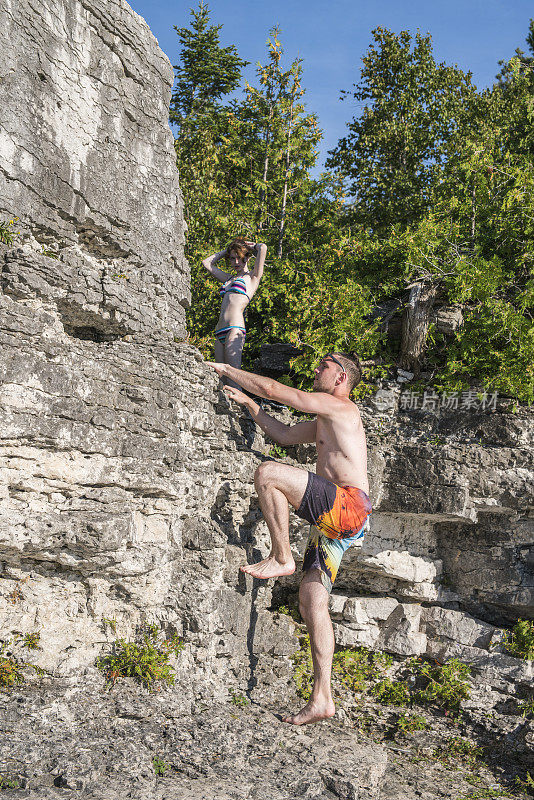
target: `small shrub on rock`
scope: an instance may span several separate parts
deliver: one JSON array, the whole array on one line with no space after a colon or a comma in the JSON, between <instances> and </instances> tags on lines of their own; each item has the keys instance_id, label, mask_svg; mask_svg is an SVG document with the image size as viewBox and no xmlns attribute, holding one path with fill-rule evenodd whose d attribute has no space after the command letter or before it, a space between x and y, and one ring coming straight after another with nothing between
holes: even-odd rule
<instances>
[{"instance_id":1,"label":"small shrub on rock","mask_svg":"<svg viewBox=\"0 0 534 800\"><path fill-rule=\"evenodd\" d=\"M347 689L354 694L361 694L367 691L370 683L376 679L377 674L382 673L392 665L393 659L389 656L381 652L372 652L364 647L354 648L348 648L337 651L333 656L332 673L333 688L335 693L339 694L342 689ZM293 655L294 671L294 676L297 687L297 693L304 699L309 699L313 683L313 666L308 635L301 635L301 648Z\"/></svg>"},{"instance_id":2,"label":"small shrub on rock","mask_svg":"<svg viewBox=\"0 0 534 800\"><path fill-rule=\"evenodd\" d=\"M389 678L385 678L371 688L371 693L379 703L387 705L400 706L408 705L411 701L411 696L408 686L402 681L394 681Z\"/></svg>"},{"instance_id":3,"label":"small shrub on rock","mask_svg":"<svg viewBox=\"0 0 534 800\"><path fill-rule=\"evenodd\" d=\"M521 792L527 795L534 795L534 777L530 775L530 772L527 772L524 779L519 776L516 776L515 783Z\"/></svg>"},{"instance_id":4,"label":"small shrub on rock","mask_svg":"<svg viewBox=\"0 0 534 800\"><path fill-rule=\"evenodd\" d=\"M534 697L519 701L517 707L522 717L527 717L534 716Z\"/></svg>"},{"instance_id":5,"label":"small shrub on rock","mask_svg":"<svg viewBox=\"0 0 534 800\"><path fill-rule=\"evenodd\" d=\"M28 671L32 671L41 677L47 674L45 670L32 663L26 661L23 657L21 651L23 649L40 649L39 642L40 634L36 632L23 635L19 634L15 634L12 639L8 640L0 641L0 689L10 690L12 688L25 682Z\"/></svg>"},{"instance_id":6,"label":"small shrub on rock","mask_svg":"<svg viewBox=\"0 0 534 800\"><path fill-rule=\"evenodd\" d=\"M362 647L353 649L343 649L334 654L333 663L333 675L342 685L355 693L360 693L366 690L368 681L372 680L376 675L377 671L391 664L391 659L380 652L374 653Z\"/></svg>"},{"instance_id":7,"label":"small shrub on rock","mask_svg":"<svg viewBox=\"0 0 534 800\"><path fill-rule=\"evenodd\" d=\"M446 746L435 751L434 754L447 762L451 759L459 760L467 763L473 767L483 754L483 750L473 742L465 738L458 736L450 738L446 743Z\"/></svg>"},{"instance_id":8,"label":"small shrub on rock","mask_svg":"<svg viewBox=\"0 0 534 800\"><path fill-rule=\"evenodd\" d=\"M24 683L25 678L23 672L25 665L18 661L9 651L10 642L3 642L0 646L0 687L6 689L10 689L19 684Z\"/></svg>"},{"instance_id":9,"label":"small shrub on rock","mask_svg":"<svg viewBox=\"0 0 534 800\"><path fill-rule=\"evenodd\" d=\"M420 730L425 730L428 726L428 721L423 717L416 714L409 714L406 712L402 712L397 720L397 725L400 731L404 733L409 733Z\"/></svg>"},{"instance_id":10,"label":"small shrub on rock","mask_svg":"<svg viewBox=\"0 0 534 800\"><path fill-rule=\"evenodd\" d=\"M503 643L505 650L514 657L529 660L534 659L534 621L523 620L519 619L512 630L506 634Z\"/></svg>"},{"instance_id":11,"label":"small shrub on rock","mask_svg":"<svg viewBox=\"0 0 534 800\"><path fill-rule=\"evenodd\" d=\"M458 711L462 700L468 698L470 694L469 677L471 673L470 667L456 659L452 659L443 665L436 663L432 664L418 659L413 659L409 664L410 675L407 680L396 680L386 677L372 687L371 692L378 702L389 705L405 706L414 703L433 705L449 710ZM418 684L422 688L415 688Z\"/></svg>"},{"instance_id":12,"label":"small shrub on rock","mask_svg":"<svg viewBox=\"0 0 534 800\"><path fill-rule=\"evenodd\" d=\"M164 776L166 772L169 768L169 764L168 764L161 758L157 756L154 756L152 761L154 772L156 776L160 777Z\"/></svg>"},{"instance_id":13,"label":"small shrub on rock","mask_svg":"<svg viewBox=\"0 0 534 800\"><path fill-rule=\"evenodd\" d=\"M232 702L235 706L239 707L243 707L247 706L250 702L248 698L242 694L236 692L232 690L230 692L232 698Z\"/></svg>"},{"instance_id":14,"label":"small shrub on rock","mask_svg":"<svg viewBox=\"0 0 534 800\"><path fill-rule=\"evenodd\" d=\"M285 458L288 454L286 450L277 444L272 444L269 451L269 456L273 458Z\"/></svg>"},{"instance_id":15,"label":"small shrub on rock","mask_svg":"<svg viewBox=\"0 0 534 800\"><path fill-rule=\"evenodd\" d=\"M18 221L18 217L14 217L14 218L8 221L0 220L0 242L9 245L13 243L14 239L19 233L18 231L14 231L14 227L16 222Z\"/></svg>"},{"instance_id":16,"label":"small shrub on rock","mask_svg":"<svg viewBox=\"0 0 534 800\"><path fill-rule=\"evenodd\" d=\"M183 643L176 634L170 639L162 638L161 633L156 626L152 625L147 627L138 641L130 642L122 638L117 639L113 644L111 653L97 659L96 666L104 673L108 685L114 685L117 679L121 677L132 677L152 691L156 683L174 684L174 672L169 662L171 655L177 655L183 647Z\"/></svg>"},{"instance_id":17,"label":"small shrub on rock","mask_svg":"<svg viewBox=\"0 0 534 800\"><path fill-rule=\"evenodd\" d=\"M298 603L289 603L280 606L275 610L279 613L290 617L298 624L302 624L303 621L298 608Z\"/></svg>"},{"instance_id":18,"label":"small shrub on rock","mask_svg":"<svg viewBox=\"0 0 534 800\"><path fill-rule=\"evenodd\" d=\"M426 687L416 692L414 699L418 702L425 704L437 705L448 710L458 710L462 700L470 697L470 685L468 679L471 673L470 667L456 659L452 659L442 665L437 663L419 662L415 668L416 672L426 680Z\"/></svg>"},{"instance_id":19,"label":"small shrub on rock","mask_svg":"<svg viewBox=\"0 0 534 800\"><path fill-rule=\"evenodd\" d=\"M306 633L300 637L300 648L293 654L292 658L294 666L294 678L297 690L297 694L305 700L309 699L313 685L313 667L309 637Z\"/></svg>"},{"instance_id":20,"label":"small shrub on rock","mask_svg":"<svg viewBox=\"0 0 534 800\"><path fill-rule=\"evenodd\" d=\"M501 788L486 787L484 788L475 790L466 795L459 796L456 800L494 800L494 798L503 798L510 799L510 792Z\"/></svg>"},{"instance_id":21,"label":"small shrub on rock","mask_svg":"<svg viewBox=\"0 0 534 800\"><path fill-rule=\"evenodd\" d=\"M4 774L0 774L0 791L12 789L16 789L20 788L20 784L18 779L9 776Z\"/></svg>"}]
</instances>

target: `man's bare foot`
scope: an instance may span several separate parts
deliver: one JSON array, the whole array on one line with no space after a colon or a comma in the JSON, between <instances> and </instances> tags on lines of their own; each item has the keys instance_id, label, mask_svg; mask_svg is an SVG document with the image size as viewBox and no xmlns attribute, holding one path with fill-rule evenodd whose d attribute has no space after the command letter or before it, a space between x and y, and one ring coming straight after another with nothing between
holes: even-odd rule
<instances>
[{"instance_id":1,"label":"man's bare foot","mask_svg":"<svg viewBox=\"0 0 534 800\"><path fill-rule=\"evenodd\" d=\"M284 563L277 561L272 555L255 564L245 565L240 567L241 571L257 578L264 579L292 574L295 570L295 563L293 559Z\"/></svg>"},{"instance_id":2,"label":"man's bare foot","mask_svg":"<svg viewBox=\"0 0 534 800\"><path fill-rule=\"evenodd\" d=\"M335 716L335 707L332 700L322 702L310 700L303 709L296 714L284 717L282 721L288 723L295 725L300 725L312 723Z\"/></svg>"}]
</instances>

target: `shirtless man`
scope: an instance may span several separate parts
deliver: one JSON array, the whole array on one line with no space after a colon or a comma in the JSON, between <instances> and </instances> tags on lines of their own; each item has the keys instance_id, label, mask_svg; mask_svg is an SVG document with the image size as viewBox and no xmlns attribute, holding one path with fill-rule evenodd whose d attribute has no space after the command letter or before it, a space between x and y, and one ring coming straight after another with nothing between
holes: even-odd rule
<instances>
[{"instance_id":1,"label":"shirtless man","mask_svg":"<svg viewBox=\"0 0 534 800\"><path fill-rule=\"evenodd\" d=\"M358 408L348 397L361 378L361 369L358 359L336 351L323 357L316 368L312 392L304 392L287 386L272 379L237 369L227 364L207 362L222 377L226 377L257 396L278 402L308 414L315 414L317 419L289 426L270 416L252 399L232 385L224 388L229 398L246 407L255 421L269 437L282 445L317 443L317 474L285 464L269 461L261 463L255 473L255 484L263 514L271 535L272 544L269 556L258 563L242 566L242 571L260 579L289 575L296 571L289 540L289 502L300 517L310 522L311 526L303 566L304 575L299 590L299 607L309 633L314 672L313 690L306 706L296 714L285 717L283 721L298 725L314 722L333 716L335 712L331 691L331 671L334 648L334 635L328 609L328 599L343 553L353 542L361 546L371 507L368 491L366 439Z\"/></svg>"}]
</instances>

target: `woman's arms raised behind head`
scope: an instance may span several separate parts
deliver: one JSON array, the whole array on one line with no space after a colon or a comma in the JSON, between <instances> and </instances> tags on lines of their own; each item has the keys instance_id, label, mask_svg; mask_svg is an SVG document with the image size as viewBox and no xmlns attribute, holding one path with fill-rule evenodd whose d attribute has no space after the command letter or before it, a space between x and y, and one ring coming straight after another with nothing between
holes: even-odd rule
<instances>
[{"instance_id":1,"label":"woman's arms raised behind head","mask_svg":"<svg viewBox=\"0 0 534 800\"><path fill-rule=\"evenodd\" d=\"M203 267L214 277L223 284L233 276L214 265L223 259L226 251L224 250L209 256L202 261Z\"/></svg>"},{"instance_id":2,"label":"woman's arms raised behind head","mask_svg":"<svg viewBox=\"0 0 534 800\"><path fill-rule=\"evenodd\" d=\"M258 284L261 279L263 275L264 269L267 250L266 244L260 243L256 243L255 246L256 252L256 256L254 266L251 272L252 278L257 280Z\"/></svg>"}]
</instances>

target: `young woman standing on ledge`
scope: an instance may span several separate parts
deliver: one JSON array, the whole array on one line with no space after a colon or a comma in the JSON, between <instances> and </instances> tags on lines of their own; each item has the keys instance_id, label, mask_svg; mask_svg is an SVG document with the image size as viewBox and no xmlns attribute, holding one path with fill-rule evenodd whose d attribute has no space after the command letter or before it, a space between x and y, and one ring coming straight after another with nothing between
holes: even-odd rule
<instances>
[{"instance_id":1,"label":"young woman standing on ledge","mask_svg":"<svg viewBox=\"0 0 534 800\"><path fill-rule=\"evenodd\" d=\"M264 243L254 243L241 238L236 238L223 250L204 259L202 263L206 270L222 284L220 291L222 302L220 314L215 333L215 362L226 363L239 369L241 366L242 354L246 333L244 315L245 309L257 290L263 274L267 248ZM221 270L216 264L224 258L228 267L234 274ZM255 262L252 271L248 270L247 264L250 256L255 256Z\"/></svg>"}]
</instances>

